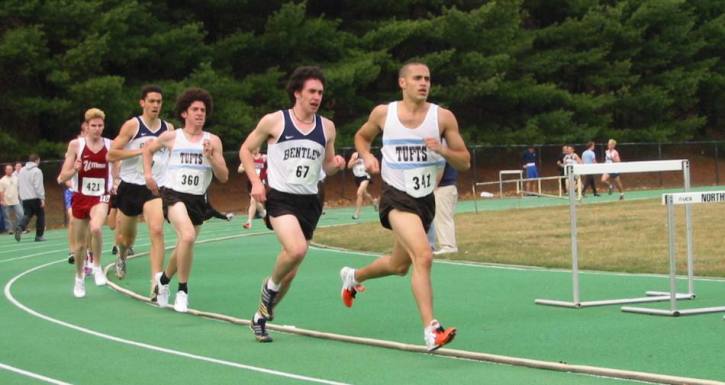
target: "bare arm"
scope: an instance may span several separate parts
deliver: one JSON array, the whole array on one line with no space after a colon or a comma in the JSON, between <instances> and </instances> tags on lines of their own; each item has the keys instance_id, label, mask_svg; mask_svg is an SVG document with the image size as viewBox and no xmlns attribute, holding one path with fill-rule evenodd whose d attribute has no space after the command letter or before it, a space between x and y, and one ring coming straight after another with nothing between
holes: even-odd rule
<instances>
[{"instance_id":1,"label":"bare arm","mask_svg":"<svg viewBox=\"0 0 725 385\"><path fill-rule=\"evenodd\" d=\"M368 121L364 123L355 135L354 140L356 149L360 157L364 159L366 168L370 173L379 173L380 167L377 159L370 151L371 145L376 136L380 134L387 114L387 105L379 105L373 109L369 116Z\"/></svg>"},{"instance_id":2,"label":"bare arm","mask_svg":"<svg viewBox=\"0 0 725 385\"><path fill-rule=\"evenodd\" d=\"M266 192L259 176L256 174L254 165L253 152L259 150L262 145L268 138L276 136L275 131L281 129L281 121L282 117L281 112L276 112L265 115L259 122L253 131L247 137L240 148L239 155L244 170L252 186L251 196L259 202L266 202Z\"/></svg>"},{"instance_id":3,"label":"bare arm","mask_svg":"<svg viewBox=\"0 0 725 385\"><path fill-rule=\"evenodd\" d=\"M328 119L324 119L324 126L326 133L327 140L325 148L325 160L323 164L323 170L328 176L336 174L337 172L345 167L345 160L339 155L335 155L335 149L334 145L336 134L336 130L333 122Z\"/></svg>"},{"instance_id":4,"label":"bare arm","mask_svg":"<svg viewBox=\"0 0 725 385\"><path fill-rule=\"evenodd\" d=\"M171 148L176 135L174 131L166 131L157 138L147 142L142 149L143 159L144 176L147 186L154 194L158 195L159 193L157 182L153 179L152 170L153 154L158 151L163 147Z\"/></svg>"},{"instance_id":5,"label":"bare arm","mask_svg":"<svg viewBox=\"0 0 725 385\"><path fill-rule=\"evenodd\" d=\"M349 169L353 168L354 165L359 156L357 152L354 152L351 156L351 157L347 164L347 168Z\"/></svg>"},{"instance_id":6,"label":"bare arm","mask_svg":"<svg viewBox=\"0 0 725 385\"><path fill-rule=\"evenodd\" d=\"M442 128L442 135L446 141L446 146L442 146L436 139L426 139L426 143L430 149L437 152L446 159L446 160L454 168L459 171L464 171L470 169L470 153L466 147L462 137L461 137L457 121L453 113L446 109L440 107L439 114L439 124Z\"/></svg>"},{"instance_id":7,"label":"bare arm","mask_svg":"<svg viewBox=\"0 0 725 385\"><path fill-rule=\"evenodd\" d=\"M215 135L211 135L209 142L204 142L204 154L209 160L215 177L222 183L226 183L228 180L229 172L223 157L223 152L222 143L219 137Z\"/></svg>"},{"instance_id":8,"label":"bare arm","mask_svg":"<svg viewBox=\"0 0 725 385\"><path fill-rule=\"evenodd\" d=\"M128 119L122 126L117 137L113 141L110 149L106 158L110 161L116 161L142 155L142 149L128 150L124 148L138 131L138 121L135 119Z\"/></svg>"},{"instance_id":9,"label":"bare arm","mask_svg":"<svg viewBox=\"0 0 725 385\"><path fill-rule=\"evenodd\" d=\"M65 155L65 159L60 173L57 178L57 182L61 184L67 181L73 177L81 167L81 161L77 158L79 141L75 139L69 143L67 151Z\"/></svg>"}]
</instances>

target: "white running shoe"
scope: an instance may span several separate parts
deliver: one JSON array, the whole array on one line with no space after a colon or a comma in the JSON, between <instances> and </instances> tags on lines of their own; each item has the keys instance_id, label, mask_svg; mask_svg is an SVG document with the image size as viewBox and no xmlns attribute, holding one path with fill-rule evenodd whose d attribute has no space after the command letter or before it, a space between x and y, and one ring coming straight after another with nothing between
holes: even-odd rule
<instances>
[{"instance_id":1,"label":"white running shoe","mask_svg":"<svg viewBox=\"0 0 725 385\"><path fill-rule=\"evenodd\" d=\"M176 294L174 306L174 310L177 312L186 313L188 310L188 294L183 291L179 290Z\"/></svg>"},{"instance_id":2,"label":"white running shoe","mask_svg":"<svg viewBox=\"0 0 725 385\"><path fill-rule=\"evenodd\" d=\"M103 286L107 284L107 279L103 271L100 266L94 266L92 270L93 270L94 279L96 286Z\"/></svg>"},{"instance_id":3,"label":"white running shoe","mask_svg":"<svg viewBox=\"0 0 725 385\"><path fill-rule=\"evenodd\" d=\"M76 298L81 298L85 297L86 292L85 291L85 283L84 278L80 278L76 276L75 281L73 293Z\"/></svg>"},{"instance_id":4,"label":"white running shoe","mask_svg":"<svg viewBox=\"0 0 725 385\"><path fill-rule=\"evenodd\" d=\"M168 306L169 294L169 284L163 285L161 284L160 279L163 273L161 272L157 272L154 277L155 283L158 289L158 292L156 296L156 301L158 306L162 308Z\"/></svg>"}]
</instances>

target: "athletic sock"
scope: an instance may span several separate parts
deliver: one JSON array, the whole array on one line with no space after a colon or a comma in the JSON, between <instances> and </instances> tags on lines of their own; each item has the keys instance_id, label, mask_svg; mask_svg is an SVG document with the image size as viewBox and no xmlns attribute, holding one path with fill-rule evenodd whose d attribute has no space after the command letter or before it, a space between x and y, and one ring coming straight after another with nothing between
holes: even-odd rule
<instances>
[{"instance_id":1,"label":"athletic sock","mask_svg":"<svg viewBox=\"0 0 725 385\"><path fill-rule=\"evenodd\" d=\"M171 279L166 276L165 272L162 272L162 274L160 278L160 282L162 285L166 285L169 284L170 280Z\"/></svg>"},{"instance_id":2,"label":"athletic sock","mask_svg":"<svg viewBox=\"0 0 725 385\"><path fill-rule=\"evenodd\" d=\"M178 291L183 291L183 292L188 294L188 283L186 282L179 282L178 287Z\"/></svg>"},{"instance_id":3,"label":"athletic sock","mask_svg":"<svg viewBox=\"0 0 725 385\"><path fill-rule=\"evenodd\" d=\"M281 287L281 285L274 283L271 278L267 280L267 289L271 290L275 292L279 292Z\"/></svg>"}]
</instances>

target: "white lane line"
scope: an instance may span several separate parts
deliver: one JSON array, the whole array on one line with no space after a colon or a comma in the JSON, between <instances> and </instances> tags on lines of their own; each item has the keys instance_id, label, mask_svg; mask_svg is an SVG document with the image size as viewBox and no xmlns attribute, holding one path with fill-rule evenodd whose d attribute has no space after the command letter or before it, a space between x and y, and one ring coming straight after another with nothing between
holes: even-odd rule
<instances>
[{"instance_id":1,"label":"white lane line","mask_svg":"<svg viewBox=\"0 0 725 385\"><path fill-rule=\"evenodd\" d=\"M6 364L0 363L0 369L4 369L24 376L33 378L47 383L59 385L71 385L71 384L58 380L51 378L35 373L14 367Z\"/></svg>"},{"instance_id":2,"label":"white lane line","mask_svg":"<svg viewBox=\"0 0 725 385\"><path fill-rule=\"evenodd\" d=\"M286 372L249 365L208 357L162 347L122 338L99 332L56 319L36 311L28 307L21 303L13 296L11 291L12 287L17 280L28 274L55 264L64 262L64 259L43 264L27 270L17 275L7 282L4 288L4 294L7 300L20 309L36 317L58 325L111 341L145 349L211 363L282 377L298 380L323 384L340 385L346 385L345 383Z\"/></svg>"}]
</instances>

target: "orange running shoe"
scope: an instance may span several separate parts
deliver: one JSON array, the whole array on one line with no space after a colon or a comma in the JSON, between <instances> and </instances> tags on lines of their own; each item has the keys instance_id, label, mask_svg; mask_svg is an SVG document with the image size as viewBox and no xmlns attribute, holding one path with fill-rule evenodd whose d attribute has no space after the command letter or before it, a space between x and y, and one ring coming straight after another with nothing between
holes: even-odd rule
<instances>
[{"instance_id":1,"label":"orange running shoe","mask_svg":"<svg viewBox=\"0 0 725 385\"><path fill-rule=\"evenodd\" d=\"M351 307L355 298L356 294L365 290L365 286L361 285L355 281L355 269L348 267L343 267L340 272L340 276L342 281L341 297L343 302L346 307Z\"/></svg>"},{"instance_id":2,"label":"orange running shoe","mask_svg":"<svg viewBox=\"0 0 725 385\"><path fill-rule=\"evenodd\" d=\"M428 352L432 352L449 343L453 340L456 334L456 328L444 328L437 320L433 320L428 327L424 328L424 338Z\"/></svg>"}]
</instances>

